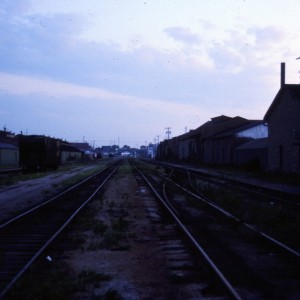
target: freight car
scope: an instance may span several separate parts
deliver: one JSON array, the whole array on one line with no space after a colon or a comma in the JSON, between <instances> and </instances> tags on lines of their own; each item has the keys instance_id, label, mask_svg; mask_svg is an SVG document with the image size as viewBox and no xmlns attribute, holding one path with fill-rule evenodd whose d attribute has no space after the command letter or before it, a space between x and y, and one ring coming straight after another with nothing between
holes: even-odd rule
<instances>
[{"instance_id":1,"label":"freight car","mask_svg":"<svg viewBox=\"0 0 300 300\"><path fill-rule=\"evenodd\" d=\"M57 139L49 137L38 135L27 135L29 136L19 135L19 161L20 167L24 170L44 170L50 168L57 169L60 164L61 160L61 156L60 147L61 141Z\"/></svg>"}]
</instances>

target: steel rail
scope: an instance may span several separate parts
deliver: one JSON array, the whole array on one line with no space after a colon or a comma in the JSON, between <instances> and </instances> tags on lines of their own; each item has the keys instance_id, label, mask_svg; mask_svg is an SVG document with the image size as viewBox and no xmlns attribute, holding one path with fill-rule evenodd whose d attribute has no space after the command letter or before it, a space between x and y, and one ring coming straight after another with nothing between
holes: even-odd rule
<instances>
[{"instance_id":1,"label":"steel rail","mask_svg":"<svg viewBox=\"0 0 300 300\"><path fill-rule=\"evenodd\" d=\"M163 186L163 193L165 200L172 209L173 212L178 216L180 215L178 211L175 208L170 202L168 199L166 192L166 185L164 181ZM173 173L173 168L172 170L168 178L170 178L171 177Z\"/></svg>"},{"instance_id":2,"label":"steel rail","mask_svg":"<svg viewBox=\"0 0 300 300\"><path fill-rule=\"evenodd\" d=\"M172 209L164 200L158 193L147 178L146 177L137 167L136 169L146 182L154 194L161 203L167 210L170 214L179 227L200 253L221 281L233 298L237 300L241 300L242 299L238 293L225 276L209 256L188 230L185 226L176 215L176 214Z\"/></svg>"},{"instance_id":3,"label":"steel rail","mask_svg":"<svg viewBox=\"0 0 300 300\"><path fill-rule=\"evenodd\" d=\"M167 180L171 182L181 189L182 190L205 203L210 206L217 210L229 218L230 218L246 227L251 230L252 230L264 238L281 248L288 252L288 253L300 258L300 252L292 248L258 229L254 226L250 224L246 223L239 218L217 205L211 202L189 190L177 183L166 177L164 177L166 181Z\"/></svg>"},{"instance_id":4,"label":"steel rail","mask_svg":"<svg viewBox=\"0 0 300 300\"><path fill-rule=\"evenodd\" d=\"M69 224L77 215L94 197L115 172L117 167L115 165L114 168L106 177L98 187L94 191L72 214L60 227L43 245L22 268L12 279L5 287L0 293L0 299L2 299L11 289L14 285L22 276L28 269L45 250L58 236ZM100 171L77 184L73 188L74 188L91 178L98 174L103 172L111 167L111 166ZM73 189L70 188L63 193L55 197L55 199ZM20 215L17 219L21 219ZM26 213L22 216L27 215ZM35 210L34 208L31 212Z\"/></svg>"},{"instance_id":5,"label":"steel rail","mask_svg":"<svg viewBox=\"0 0 300 300\"><path fill-rule=\"evenodd\" d=\"M243 189L250 192L265 196L271 193L274 200L279 201L288 205L291 205L298 208L300 207L299 198L300 200L300 194L282 190L280 189L276 189L269 187L265 185L261 185L254 183L247 182L244 180L238 179L233 177L229 177L224 174L222 176L220 175L214 174L197 169L190 166L183 166L176 164L161 162L155 162L151 161L143 160L145 163L158 165L170 168L176 169L182 172L185 171L192 173L198 176L202 176L207 177L225 180L230 184L235 187L239 184L239 188ZM288 201L282 198L285 197L290 197L298 202L292 201Z\"/></svg>"},{"instance_id":6,"label":"steel rail","mask_svg":"<svg viewBox=\"0 0 300 300\"><path fill-rule=\"evenodd\" d=\"M49 199L42 203L37 205L32 208L21 213L5 222L1 224L0 225L0 229L1 229L14 222L25 216L42 207L45 206L51 202L66 194L74 189L78 187L100 173L105 171L117 164L119 163L117 161L117 163L110 165L99 171L98 171L84 179L80 181L74 185L68 188L59 194Z\"/></svg>"}]
</instances>

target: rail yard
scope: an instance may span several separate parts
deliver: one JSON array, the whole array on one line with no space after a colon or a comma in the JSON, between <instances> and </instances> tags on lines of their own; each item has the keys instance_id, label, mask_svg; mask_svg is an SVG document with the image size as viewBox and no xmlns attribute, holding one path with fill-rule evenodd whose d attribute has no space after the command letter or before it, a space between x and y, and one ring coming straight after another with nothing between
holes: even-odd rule
<instances>
[{"instance_id":1,"label":"rail yard","mask_svg":"<svg viewBox=\"0 0 300 300\"><path fill-rule=\"evenodd\" d=\"M0 222L0 298L7 299L202 299L298 299L300 294L299 191L297 186L257 182L252 178L237 179L232 175L179 165L123 158L106 160L83 167L84 173L66 185L52 183L53 192L45 193L41 185L39 194L36 189L32 195L20 206L22 195L18 196L20 202L9 209L1 209ZM17 187L17 183L1 188L1 208L9 207L8 195ZM76 171L52 172L47 178L59 178L60 182L78 173L81 168L77 166ZM28 186L34 186L37 179L26 181Z\"/></svg>"}]
</instances>

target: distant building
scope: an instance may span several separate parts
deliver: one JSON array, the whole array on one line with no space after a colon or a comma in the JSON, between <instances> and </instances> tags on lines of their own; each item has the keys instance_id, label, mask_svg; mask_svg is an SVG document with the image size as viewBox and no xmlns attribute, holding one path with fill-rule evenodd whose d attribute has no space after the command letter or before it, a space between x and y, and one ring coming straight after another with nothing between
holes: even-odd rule
<instances>
[{"instance_id":1,"label":"distant building","mask_svg":"<svg viewBox=\"0 0 300 300\"><path fill-rule=\"evenodd\" d=\"M74 146L66 142L62 142L60 146L61 156L61 162L62 164L70 162L78 161L82 160L83 156L82 151L77 148Z\"/></svg>"},{"instance_id":2,"label":"distant building","mask_svg":"<svg viewBox=\"0 0 300 300\"><path fill-rule=\"evenodd\" d=\"M152 144L151 142L148 146L147 154L149 158L155 158L156 156L156 145Z\"/></svg>"},{"instance_id":3,"label":"distant building","mask_svg":"<svg viewBox=\"0 0 300 300\"><path fill-rule=\"evenodd\" d=\"M226 165L234 163L234 148L251 139L268 137L267 127L264 126L262 120L249 120L238 116L232 117L222 115L213 118L196 129L178 137L179 145L179 159L182 160L207 164L222 164Z\"/></svg>"},{"instance_id":4,"label":"distant building","mask_svg":"<svg viewBox=\"0 0 300 300\"><path fill-rule=\"evenodd\" d=\"M262 120L249 120L238 116L232 117L222 115L213 118L197 128L186 133L168 140L163 141L158 148L158 159L167 160L178 160L196 163L215 165L223 165L244 164L248 162L247 159L253 160L256 158L243 151L239 151L239 160L235 160L235 149L246 142L253 140L268 138L268 128L264 125ZM261 165L265 166L267 159L262 152L266 152L266 148L258 151L255 155L261 155L255 159L260 163L260 160L264 160ZM245 153L245 157L241 156Z\"/></svg>"},{"instance_id":5,"label":"distant building","mask_svg":"<svg viewBox=\"0 0 300 300\"><path fill-rule=\"evenodd\" d=\"M94 154L91 144L90 146L87 142L80 143L74 142L73 142L69 144L78 149L82 152L82 157L87 160L96 158L95 152Z\"/></svg>"}]
</instances>

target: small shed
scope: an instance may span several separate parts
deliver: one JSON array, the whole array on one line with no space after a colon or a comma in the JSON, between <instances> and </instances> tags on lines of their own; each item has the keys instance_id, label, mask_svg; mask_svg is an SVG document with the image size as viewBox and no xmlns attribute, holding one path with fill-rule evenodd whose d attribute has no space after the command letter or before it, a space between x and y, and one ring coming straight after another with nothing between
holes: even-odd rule
<instances>
[{"instance_id":1,"label":"small shed","mask_svg":"<svg viewBox=\"0 0 300 300\"><path fill-rule=\"evenodd\" d=\"M18 166L19 162L19 151L18 147L15 146L10 144L4 143L0 143L0 166L8 166L6 167L13 166Z\"/></svg>"},{"instance_id":2,"label":"small shed","mask_svg":"<svg viewBox=\"0 0 300 300\"><path fill-rule=\"evenodd\" d=\"M63 164L69 162L79 161L82 160L82 152L77 148L67 143L62 143L60 148L61 154L61 163Z\"/></svg>"},{"instance_id":3,"label":"small shed","mask_svg":"<svg viewBox=\"0 0 300 300\"><path fill-rule=\"evenodd\" d=\"M75 147L81 151L83 158L83 159L88 160L92 160L96 158L97 156L92 149L92 147L86 142L81 143L73 142L69 144Z\"/></svg>"}]
</instances>

